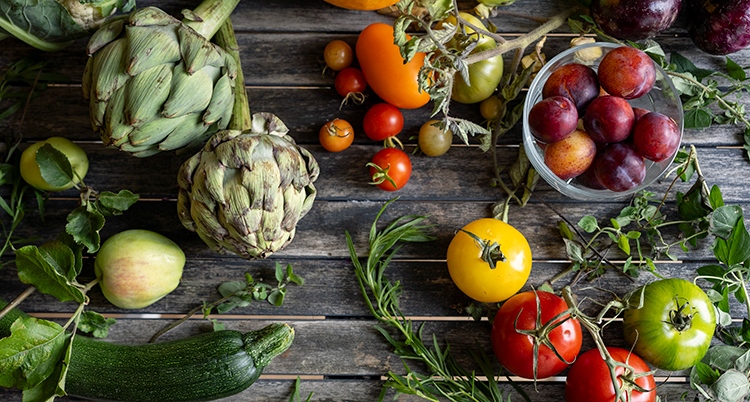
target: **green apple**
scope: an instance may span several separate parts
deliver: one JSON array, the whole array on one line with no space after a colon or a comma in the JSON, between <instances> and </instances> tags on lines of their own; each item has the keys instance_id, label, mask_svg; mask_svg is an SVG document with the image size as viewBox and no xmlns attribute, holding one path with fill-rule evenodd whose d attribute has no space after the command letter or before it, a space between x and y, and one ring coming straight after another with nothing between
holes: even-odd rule
<instances>
[{"instance_id":1,"label":"green apple","mask_svg":"<svg viewBox=\"0 0 750 402\"><path fill-rule=\"evenodd\" d=\"M61 137L51 137L46 140L37 142L28 147L21 155L20 165L22 178L30 185L40 190L49 191L60 191L68 189L74 186L74 181L62 187L56 187L51 185L45 181L41 174L39 166L36 160L37 151L46 144L49 144L64 154L67 158L73 169L81 180L86 174L89 167L89 162L85 151L68 139ZM79 182L76 179L75 183Z\"/></svg>"},{"instance_id":2,"label":"green apple","mask_svg":"<svg viewBox=\"0 0 750 402\"><path fill-rule=\"evenodd\" d=\"M121 232L107 239L102 245L95 259L95 274L100 280L99 284L106 299L116 306L125 309L138 309L151 305L175 289L180 282L185 262L185 254L176 243L162 235L151 231L135 229Z\"/></svg>"}]
</instances>

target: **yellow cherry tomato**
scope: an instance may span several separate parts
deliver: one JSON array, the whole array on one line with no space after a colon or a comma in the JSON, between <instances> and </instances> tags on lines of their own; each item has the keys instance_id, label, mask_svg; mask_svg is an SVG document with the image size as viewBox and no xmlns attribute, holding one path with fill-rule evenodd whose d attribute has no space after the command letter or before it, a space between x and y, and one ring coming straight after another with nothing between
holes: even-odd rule
<instances>
[{"instance_id":1,"label":"yellow cherry tomato","mask_svg":"<svg viewBox=\"0 0 750 402\"><path fill-rule=\"evenodd\" d=\"M529 278L532 262L531 250L527 240L517 229L502 221L490 218L483 218L470 223L455 235L447 250L447 263L451 278L458 288L468 296L477 301L491 303L504 301L519 291ZM494 261L494 269L491 265L490 260ZM469 233L475 235L475 239Z\"/></svg>"}]
</instances>

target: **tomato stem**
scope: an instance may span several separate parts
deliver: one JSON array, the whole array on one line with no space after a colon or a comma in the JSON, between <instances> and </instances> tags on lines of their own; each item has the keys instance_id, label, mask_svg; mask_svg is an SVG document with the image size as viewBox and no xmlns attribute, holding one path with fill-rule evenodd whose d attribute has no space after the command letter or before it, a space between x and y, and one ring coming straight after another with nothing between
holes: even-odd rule
<instances>
[{"instance_id":1,"label":"tomato stem","mask_svg":"<svg viewBox=\"0 0 750 402\"><path fill-rule=\"evenodd\" d=\"M689 301L683 297L676 296L674 297L677 308L669 311L669 321L665 321L666 324L672 325L674 329L681 333L691 328L693 316L694 316L692 307ZM686 307L689 309L689 313L685 315L684 311ZM684 304L680 305L680 300L684 300Z\"/></svg>"},{"instance_id":2,"label":"tomato stem","mask_svg":"<svg viewBox=\"0 0 750 402\"><path fill-rule=\"evenodd\" d=\"M474 239L476 246L482 250L480 259L489 264L491 269L496 269L496 262L506 262L507 260L500 248L500 244L494 241L483 239L476 235L463 229L459 229L460 231L465 233Z\"/></svg>"},{"instance_id":3,"label":"tomato stem","mask_svg":"<svg viewBox=\"0 0 750 402\"><path fill-rule=\"evenodd\" d=\"M386 168L383 168L376 164L371 162L370 162L365 165L368 167L374 168L376 171L372 176L372 180L369 184L373 185L377 185L381 184L387 180L391 184L393 185L395 189L399 189L392 177L388 173L391 167L390 162Z\"/></svg>"}]
</instances>

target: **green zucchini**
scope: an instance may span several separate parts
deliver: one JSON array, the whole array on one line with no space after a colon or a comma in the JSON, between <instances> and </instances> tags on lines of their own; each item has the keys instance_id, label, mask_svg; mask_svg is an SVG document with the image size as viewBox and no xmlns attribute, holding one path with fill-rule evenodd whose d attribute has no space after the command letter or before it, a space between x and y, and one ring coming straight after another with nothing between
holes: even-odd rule
<instances>
[{"instance_id":1,"label":"green zucchini","mask_svg":"<svg viewBox=\"0 0 750 402\"><path fill-rule=\"evenodd\" d=\"M287 349L293 340L294 332L288 325L275 323L260 329L243 334L237 331L217 331L168 342L138 345L120 345L83 336L75 336L73 343L72 354L65 383L65 391L70 395L94 400L139 402L208 401L236 394L253 384L273 358ZM10 323L16 318L6 316L0 319L0 337L8 336ZM26 315L14 309L14 317ZM4 306L4 302L0 301L0 309Z\"/></svg>"}]
</instances>

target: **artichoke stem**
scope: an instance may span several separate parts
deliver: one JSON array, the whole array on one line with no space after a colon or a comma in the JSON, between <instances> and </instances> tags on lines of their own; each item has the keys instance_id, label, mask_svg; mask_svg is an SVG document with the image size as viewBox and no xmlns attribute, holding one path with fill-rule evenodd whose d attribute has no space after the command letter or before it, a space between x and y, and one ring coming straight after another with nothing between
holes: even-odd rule
<instances>
[{"instance_id":1,"label":"artichoke stem","mask_svg":"<svg viewBox=\"0 0 750 402\"><path fill-rule=\"evenodd\" d=\"M193 29L205 38L210 39L217 33L223 24L229 17L235 8L239 4L239 0L204 0L198 7L193 10L194 14L200 17L201 21L196 21L185 19L182 22Z\"/></svg>"},{"instance_id":2,"label":"artichoke stem","mask_svg":"<svg viewBox=\"0 0 750 402\"><path fill-rule=\"evenodd\" d=\"M235 81L235 102L233 108L232 116L227 129L240 130L249 130L251 127L251 115L249 107L249 102L244 82L244 77L239 52L239 48L234 31L231 18L228 18L218 31L215 39L218 44L228 52L235 61L237 66L237 73Z\"/></svg>"}]
</instances>

